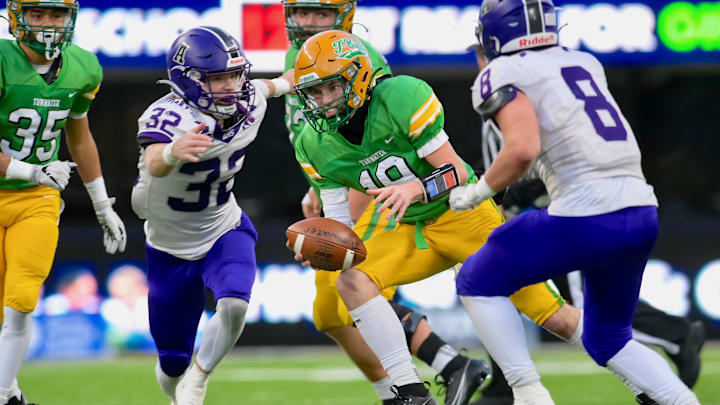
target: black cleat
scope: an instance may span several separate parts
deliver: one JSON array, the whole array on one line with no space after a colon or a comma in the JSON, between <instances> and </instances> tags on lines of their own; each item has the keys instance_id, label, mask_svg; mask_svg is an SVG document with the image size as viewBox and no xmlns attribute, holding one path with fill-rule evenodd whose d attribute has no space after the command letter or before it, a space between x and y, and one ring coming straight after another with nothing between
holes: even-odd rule
<instances>
[{"instance_id":1,"label":"black cleat","mask_svg":"<svg viewBox=\"0 0 720 405\"><path fill-rule=\"evenodd\" d=\"M384 399L386 400L382 400L382 405L393 405L395 400L393 399Z\"/></svg>"},{"instance_id":2,"label":"black cleat","mask_svg":"<svg viewBox=\"0 0 720 405\"><path fill-rule=\"evenodd\" d=\"M436 384L442 387L440 391L445 391L445 405L467 405L470 399L483 382L491 373L491 369L487 361L468 358L463 367L455 371L446 381L442 381L442 376L438 374L435 378Z\"/></svg>"},{"instance_id":3,"label":"black cleat","mask_svg":"<svg viewBox=\"0 0 720 405\"><path fill-rule=\"evenodd\" d=\"M391 390L396 396L388 405L439 405L434 399L431 394L429 390L426 390L426 394L422 395L406 394L401 394L399 391L399 387L395 386L391 386ZM429 387L429 383L426 382L427 386Z\"/></svg>"},{"instance_id":4,"label":"black cleat","mask_svg":"<svg viewBox=\"0 0 720 405\"><path fill-rule=\"evenodd\" d=\"M678 354L674 355L669 355L670 359L674 362L677 367L679 377L685 385L691 388L695 385L699 377L701 364L700 353L705 341L705 328L702 321L696 321L691 324L689 333L680 344L680 350Z\"/></svg>"},{"instance_id":5,"label":"black cleat","mask_svg":"<svg viewBox=\"0 0 720 405\"><path fill-rule=\"evenodd\" d=\"M647 394L643 393L639 395L636 398L637 403L643 405L659 405L655 401L648 397Z\"/></svg>"},{"instance_id":6,"label":"black cleat","mask_svg":"<svg viewBox=\"0 0 720 405\"><path fill-rule=\"evenodd\" d=\"M477 401L470 404L471 405L513 405L514 398L506 396L500 396L496 397L483 395L483 397Z\"/></svg>"},{"instance_id":7,"label":"black cleat","mask_svg":"<svg viewBox=\"0 0 720 405\"><path fill-rule=\"evenodd\" d=\"M28 402L24 395L21 394L21 397L19 398L15 396L11 397L7 403L5 404L8 405L39 405L37 404Z\"/></svg>"}]
</instances>

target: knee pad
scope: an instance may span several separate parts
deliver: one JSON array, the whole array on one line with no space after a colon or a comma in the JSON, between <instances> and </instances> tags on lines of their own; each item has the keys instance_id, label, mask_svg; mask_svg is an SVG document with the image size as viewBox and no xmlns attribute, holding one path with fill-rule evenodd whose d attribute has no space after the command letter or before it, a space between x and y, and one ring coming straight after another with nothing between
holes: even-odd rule
<instances>
[{"instance_id":1,"label":"knee pad","mask_svg":"<svg viewBox=\"0 0 720 405\"><path fill-rule=\"evenodd\" d=\"M418 313L407 307L393 302L389 302L391 306L400 320L404 330L408 347L411 343L412 337L415 333L420 322L424 319L427 319L425 315ZM407 319L403 319L409 314L411 315Z\"/></svg>"},{"instance_id":2,"label":"knee pad","mask_svg":"<svg viewBox=\"0 0 720 405\"><path fill-rule=\"evenodd\" d=\"M162 352L159 356L159 360L160 366L163 372L167 375L171 377L178 377L183 374L190 364L191 359L191 355L179 354L162 354Z\"/></svg>"},{"instance_id":3,"label":"knee pad","mask_svg":"<svg viewBox=\"0 0 720 405\"><path fill-rule=\"evenodd\" d=\"M222 324L235 333L239 332L243 327L249 303L243 299L232 297L225 297L218 300L216 306L216 314L213 316L218 316Z\"/></svg>"}]
</instances>

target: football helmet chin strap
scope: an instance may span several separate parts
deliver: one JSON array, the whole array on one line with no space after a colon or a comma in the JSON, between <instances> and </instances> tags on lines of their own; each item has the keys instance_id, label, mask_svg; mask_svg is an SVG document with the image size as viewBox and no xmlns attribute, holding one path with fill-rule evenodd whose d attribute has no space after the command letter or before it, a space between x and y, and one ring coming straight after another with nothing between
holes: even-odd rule
<instances>
[{"instance_id":1,"label":"football helmet chin strap","mask_svg":"<svg viewBox=\"0 0 720 405\"><path fill-rule=\"evenodd\" d=\"M43 30L36 33L36 40L40 43L45 44L45 51L44 55L46 60L53 60L59 56L60 52L60 47L56 46L56 39L57 32L50 30Z\"/></svg>"}]
</instances>

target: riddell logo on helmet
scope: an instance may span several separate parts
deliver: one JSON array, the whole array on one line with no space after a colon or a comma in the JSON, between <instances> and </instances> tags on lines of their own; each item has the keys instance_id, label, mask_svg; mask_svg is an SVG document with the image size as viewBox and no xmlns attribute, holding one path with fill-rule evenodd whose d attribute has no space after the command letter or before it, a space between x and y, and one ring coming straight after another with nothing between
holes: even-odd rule
<instances>
[{"instance_id":1,"label":"riddell logo on helmet","mask_svg":"<svg viewBox=\"0 0 720 405\"><path fill-rule=\"evenodd\" d=\"M544 36L538 36L534 38L530 39L520 39L518 43L519 47L526 47L542 45L550 45L555 44L557 40L556 38L556 34L552 33Z\"/></svg>"}]
</instances>

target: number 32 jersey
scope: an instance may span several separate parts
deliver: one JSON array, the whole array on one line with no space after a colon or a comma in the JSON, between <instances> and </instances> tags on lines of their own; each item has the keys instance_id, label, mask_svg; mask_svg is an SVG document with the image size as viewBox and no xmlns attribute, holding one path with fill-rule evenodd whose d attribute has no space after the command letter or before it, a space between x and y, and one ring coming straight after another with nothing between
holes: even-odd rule
<instances>
[{"instance_id":1,"label":"number 32 jersey","mask_svg":"<svg viewBox=\"0 0 720 405\"><path fill-rule=\"evenodd\" d=\"M152 247L186 260L195 260L203 258L218 238L238 225L241 219L241 211L232 192L234 175L242 168L246 148L256 137L267 107L268 88L263 82L253 80L256 90L250 116L244 123L225 130L218 125L213 117L201 113L173 94L168 94L152 104L139 119L138 141L141 147L138 165L139 178L132 192L132 208L139 217L146 220L144 226L147 243ZM200 162L179 162L166 177L152 177L145 165L145 147L153 143L167 143L178 140L189 130L204 122L207 126L203 132L213 139L213 144L206 152L199 155Z\"/></svg>"},{"instance_id":2,"label":"number 32 jersey","mask_svg":"<svg viewBox=\"0 0 720 405\"><path fill-rule=\"evenodd\" d=\"M646 183L640 166L641 154L632 130L609 91L604 71L600 63L590 54L561 47L554 47L538 51L526 51L494 59L478 76L472 88L473 107L477 110L496 90L506 86L513 86L526 95L536 111L541 136L541 151L531 168L545 183L551 198L548 213L559 216L587 216L611 212L630 206L658 205L652 187Z\"/></svg>"}]
</instances>

